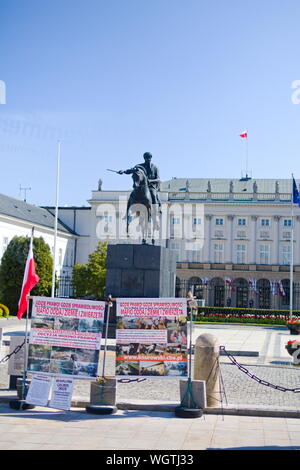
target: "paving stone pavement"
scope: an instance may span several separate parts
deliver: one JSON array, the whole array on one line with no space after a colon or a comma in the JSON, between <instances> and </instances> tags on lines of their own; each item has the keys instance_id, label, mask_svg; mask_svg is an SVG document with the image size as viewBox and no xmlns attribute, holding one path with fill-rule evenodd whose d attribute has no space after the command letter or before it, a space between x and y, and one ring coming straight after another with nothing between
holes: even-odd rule
<instances>
[{"instance_id":1,"label":"paving stone pavement","mask_svg":"<svg viewBox=\"0 0 300 470\"><path fill-rule=\"evenodd\" d=\"M204 333L213 334L218 340L220 344L225 346L228 351L233 350L240 354L251 352L257 352L258 356L235 356L236 361L245 367L248 371L266 382L286 388L292 389L300 387L300 376L298 367L292 365L292 361L284 346L289 339L295 339L286 328L261 327L244 325L202 325L193 329L193 344L198 336ZM286 408L300 410L300 393L283 392L259 383L240 370L225 356L220 356L220 368L223 387L220 391L220 405L234 405L265 406L277 408ZM150 400L179 402L179 379L156 379L148 379L142 382L118 383L117 390L117 401ZM90 383L86 380L76 380L73 396L88 401L90 392ZM6 327L4 339L13 334L20 334L24 328L25 323L14 319L9 322L0 320L0 328L4 323ZM114 368L115 352L110 350L106 355L105 375L114 375ZM8 363L0 365L0 388L7 389L8 385L7 367ZM2 347L0 358L8 352L8 348ZM103 354L102 350L100 360L99 371L101 375ZM110 340L109 344L114 344L114 340Z\"/></svg>"},{"instance_id":2,"label":"paving stone pavement","mask_svg":"<svg viewBox=\"0 0 300 470\"><path fill-rule=\"evenodd\" d=\"M108 416L97 416L86 413L85 409L73 408L67 412L41 407L24 411L11 410L6 402L0 404L0 450L49 450L72 449L123 450L151 450L155 451L174 450L242 449L285 450L300 450L300 419L290 417L271 417L271 410L299 410L300 394L279 391L258 383L233 365L226 356L220 356L220 366L222 379L224 386L221 405L228 403L236 407L263 407L270 410L270 416L247 415L229 415L222 413L222 409L216 414L205 413L201 418L189 419L178 418L171 412L119 409L116 414ZM291 360L284 348L286 341L291 338L286 329L227 327L208 325L194 330L194 338L204 332L214 334L228 350L233 350L243 354L235 357L237 361L245 366L249 371L265 381L288 388L296 388L300 386L300 376L298 368L291 365ZM178 379L159 379L155 378L139 383L117 384L117 401L147 401L179 403ZM89 401L90 381L77 380L74 394ZM7 363L1 363L0 368L0 395L6 391L8 386ZM106 375L114 375L114 351L107 351ZM16 323L6 330L6 335L17 334ZM257 356L242 355L247 351L259 351ZM2 348L0 359L8 349Z\"/></svg>"},{"instance_id":3,"label":"paving stone pavement","mask_svg":"<svg viewBox=\"0 0 300 470\"><path fill-rule=\"evenodd\" d=\"M206 415L195 419L184 419L176 417L174 413L162 412L149 412L119 410L116 414L107 416L95 416L79 410L65 412L38 407L32 410L22 411L11 410L7 405L0 405L0 450L76 450L135 451L130 455L139 455L137 451L146 450L151 450L155 453L173 451L226 450L300 450L300 423L297 419L262 417ZM195 466L201 464L201 457L196 452L193 457Z\"/></svg>"}]
</instances>

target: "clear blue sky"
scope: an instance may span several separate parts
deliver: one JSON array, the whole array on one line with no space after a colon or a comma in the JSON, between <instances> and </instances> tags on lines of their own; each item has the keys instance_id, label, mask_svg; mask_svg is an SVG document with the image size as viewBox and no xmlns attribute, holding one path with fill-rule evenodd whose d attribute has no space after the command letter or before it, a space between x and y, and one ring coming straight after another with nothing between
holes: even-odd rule
<instances>
[{"instance_id":1,"label":"clear blue sky","mask_svg":"<svg viewBox=\"0 0 300 470\"><path fill-rule=\"evenodd\" d=\"M106 169L125 169L141 161L145 150L153 153L153 162L158 164L163 181L175 177L239 178L245 167L245 143L238 134L248 127L249 156L248 168L254 178L289 178L293 172L300 179L300 106L292 103L292 82L300 79L299 51L300 37L300 4L298 0L109 0L0 0L0 79L6 84L6 104L0 104L0 129L1 193L20 198L19 186L32 187L27 196L28 202L39 205L55 203L55 190L57 139L62 139L60 205L85 205L100 177L103 181L103 189L129 189L132 184L130 176L108 173Z\"/></svg>"}]
</instances>

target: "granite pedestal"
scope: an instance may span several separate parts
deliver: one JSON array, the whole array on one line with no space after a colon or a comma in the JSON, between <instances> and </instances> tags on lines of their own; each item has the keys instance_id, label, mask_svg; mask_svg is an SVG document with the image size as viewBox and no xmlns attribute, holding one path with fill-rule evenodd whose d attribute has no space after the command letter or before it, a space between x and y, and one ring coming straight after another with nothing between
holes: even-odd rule
<instances>
[{"instance_id":1,"label":"granite pedestal","mask_svg":"<svg viewBox=\"0 0 300 470\"><path fill-rule=\"evenodd\" d=\"M120 244L108 245L107 250L106 275L106 294L112 296L112 298L120 297L125 298L170 298L175 297L176 263L176 259L174 251L167 247L148 245ZM110 327L116 323L115 304L110 312Z\"/></svg>"}]
</instances>

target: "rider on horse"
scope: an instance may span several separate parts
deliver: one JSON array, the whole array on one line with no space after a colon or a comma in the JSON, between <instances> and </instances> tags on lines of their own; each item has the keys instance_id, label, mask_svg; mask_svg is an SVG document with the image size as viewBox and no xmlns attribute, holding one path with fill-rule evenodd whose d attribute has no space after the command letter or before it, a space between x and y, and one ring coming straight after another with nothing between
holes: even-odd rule
<instances>
[{"instance_id":1,"label":"rider on horse","mask_svg":"<svg viewBox=\"0 0 300 470\"><path fill-rule=\"evenodd\" d=\"M121 170L117 172L120 174L131 174L135 172L137 167L141 167L144 171L146 175L148 180L148 184L151 196L152 204L158 204L161 208L161 203L158 196L159 186L160 181L159 178L159 172L157 167L151 162L152 154L148 152L143 154L144 163L139 164L132 168L127 170Z\"/></svg>"}]
</instances>

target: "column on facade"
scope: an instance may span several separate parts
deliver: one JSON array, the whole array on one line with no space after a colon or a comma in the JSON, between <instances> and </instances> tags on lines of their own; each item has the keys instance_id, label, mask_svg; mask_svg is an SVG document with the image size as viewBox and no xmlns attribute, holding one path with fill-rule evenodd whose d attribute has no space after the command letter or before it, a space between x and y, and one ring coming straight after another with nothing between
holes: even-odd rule
<instances>
[{"instance_id":1,"label":"column on facade","mask_svg":"<svg viewBox=\"0 0 300 470\"><path fill-rule=\"evenodd\" d=\"M204 238L207 240L205 254L205 260L206 258L208 263L212 263L212 251L211 247L212 241L212 229L211 225L212 217L214 217L210 214L206 214L205 216L206 224L206 229L207 237Z\"/></svg>"},{"instance_id":2,"label":"column on facade","mask_svg":"<svg viewBox=\"0 0 300 470\"><path fill-rule=\"evenodd\" d=\"M250 236L251 244L251 248L249 251L249 264L257 264L257 222L258 216L252 214L251 219L252 224L251 229L251 238Z\"/></svg>"},{"instance_id":3,"label":"column on facade","mask_svg":"<svg viewBox=\"0 0 300 470\"><path fill-rule=\"evenodd\" d=\"M275 225L273 231L273 246L272 263L277 265L280 264L280 221L281 217L277 215L274 216Z\"/></svg>"},{"instance_id":4,"label":"column on facade","mask_svg":"<svg viewBox=\"0 0 300 470\"><path fill-rule=\"evenodd\" d=\"M227 219L230 223L229 224L228 233L228 237L227 241L226 248L225 262L228 263L232 264L234 262L233 259L233 247L234 243L233 224L234 218L235 216L231 214L229 214L228 216L227 214Z\"/></svg>"}]
</instances>

